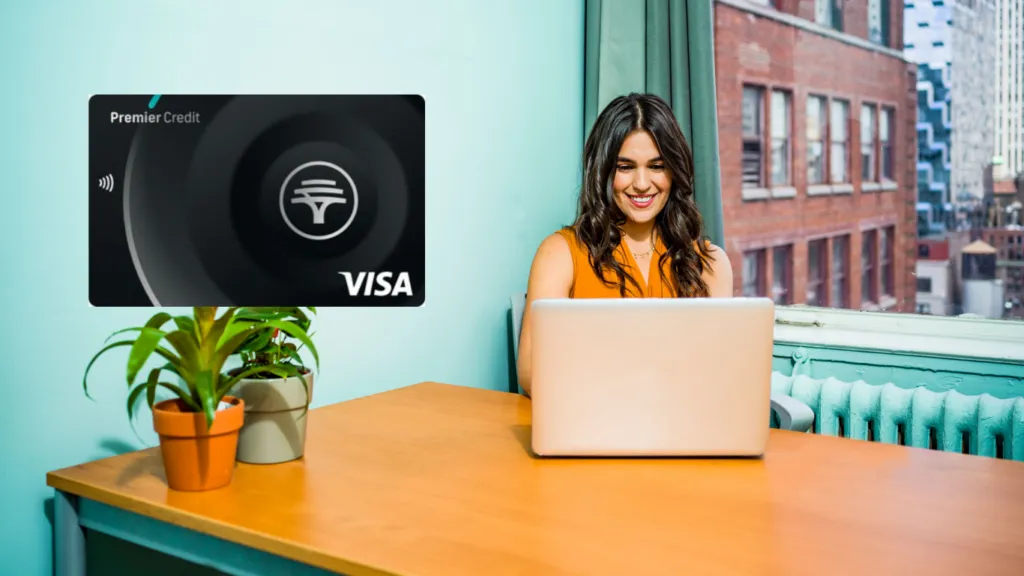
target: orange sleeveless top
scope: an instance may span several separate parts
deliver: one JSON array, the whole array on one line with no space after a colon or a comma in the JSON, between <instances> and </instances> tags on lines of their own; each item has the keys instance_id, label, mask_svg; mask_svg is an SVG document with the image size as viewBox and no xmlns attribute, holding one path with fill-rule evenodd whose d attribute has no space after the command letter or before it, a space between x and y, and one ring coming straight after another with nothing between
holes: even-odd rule
<instances>
[{"instance_id":1,"label":"orange sleeveless top","mask_svg":"<svg viewBox=\"0 0 1024 576\"><path fill-rule=\"evenodd\" d=\"M631 253L622 242L612 255L623 268L641 287L639 294L636 286L627 279L625 283L625 298L668 298L675 297L675 291L671 283L672 274L670 261L666 260L663 269L665 277L664 282L658 270L658 262L666 249L659 237L654 247L646 282ZM558 231L568 243L574 267L573 282L570 292L570 298L620 298L617 275L611 270L604 270L604 275L612 284L606 284L598 277L589 261L589 253L586 247L577 237L574 230L570 228L563 228Z\"/></svg>"}]
</instances>

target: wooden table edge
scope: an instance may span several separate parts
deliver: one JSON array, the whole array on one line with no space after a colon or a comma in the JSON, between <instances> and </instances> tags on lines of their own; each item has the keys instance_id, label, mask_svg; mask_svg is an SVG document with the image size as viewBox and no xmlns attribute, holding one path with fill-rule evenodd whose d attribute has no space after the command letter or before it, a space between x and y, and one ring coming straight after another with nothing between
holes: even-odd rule
<instances>
[{"instance_id":1,"label":"wooden table edge","mask_svg":"<svg viewBox=\"0 0 1024 576\"><path fill-rule=\"evenodd\" d=\"M243 528L197 514L146 502L123 496L113 491L101 489L63 476L60 470L47 473L47 485L55 490L84 499L90 500L174 526L274 555L314 567L351 576L401 576L396 573L327 553L315 548L273 537L260 532Z\"/></svg>"}]
</instances>

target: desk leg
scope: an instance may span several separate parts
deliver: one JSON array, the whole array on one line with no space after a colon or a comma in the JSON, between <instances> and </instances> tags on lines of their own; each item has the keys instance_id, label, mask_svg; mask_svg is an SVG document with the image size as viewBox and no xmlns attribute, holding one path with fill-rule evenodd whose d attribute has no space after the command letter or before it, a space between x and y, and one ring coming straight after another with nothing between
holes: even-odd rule
<instances>
[{"instance_id":1,"label":"desk leg","mask_svg":"<svg viewBox=\"0 0 1024 576\"><path fill-rule=\"evenodd\" d=\"M78 500L76 496L56 490L54 505L54 576L86 576L86 554L84 529L79 522L78 505Z\"/></svg>"}]
</instances>

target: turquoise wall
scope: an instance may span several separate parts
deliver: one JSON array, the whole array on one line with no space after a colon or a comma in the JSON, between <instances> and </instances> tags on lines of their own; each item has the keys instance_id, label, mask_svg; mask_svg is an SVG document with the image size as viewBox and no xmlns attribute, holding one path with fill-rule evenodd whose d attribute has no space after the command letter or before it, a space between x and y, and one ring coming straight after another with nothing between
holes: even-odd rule
<instances>
[{"instance_id":1,"label":"turquoise wall","mask_svg":"<svg viewBox=\"0 0 1024 576\"><path fill-rule=\"evenodd\" d=\"M7 309L2 341L4 414L0 418L0 551L5 573L32 576L50 573L51 528L46 515L46 471L141 447L125 420L123 366L113 355L93 373L95 403L84 398L79 384L84 364L111 331L148 317L148 309L93 309L87 303L87 194L94 193L87 167L87 97L94 93L419 93L427 100L427 302L424 308L396 310L324 310L317 331L324 358L314 404L332 403L429 379L501 390L507 386L506 310L509 293L523 290L531 256L542 237L571 218L582 142L583 0L488 2L476 0L370 2L363 0L293 0L286 2L137 1L41 2L7 0L0 4L0 142L3 300ZM156 443L146 418L138 427L147 445Z\"/></svg>"}]
</instances>

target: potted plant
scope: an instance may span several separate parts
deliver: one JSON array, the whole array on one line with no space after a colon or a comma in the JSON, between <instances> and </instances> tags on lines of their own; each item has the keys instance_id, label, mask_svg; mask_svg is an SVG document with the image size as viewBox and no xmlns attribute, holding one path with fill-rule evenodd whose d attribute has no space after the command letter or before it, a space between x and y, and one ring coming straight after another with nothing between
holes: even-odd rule
<instances>
[{"instance_id":1,"label":"potted plant","mask_svg":"<svg viewBox=\"0 0 1024 576\"><path fill-rule=\"evenodd\" d=\"M241 345L254 335L279 329L287 332L295 329L290 325L273 321L259 322L235 316L238 308L229 308L217 318L217 307L194 307L192 316L173 316L165 311L155 314L142 326L117 331L108 338L134 332L134 337L106 344L88 363L83 380L84 393L89 397L88 374L98 358L114 348L130 347L127 363L127 379L129 390L127 408L129 419L133 418L136 404L144 392L153 414L153 426L159 437L162 458L169 488L176 490L196 491L220 488L230 483L233 473L239 430L244 422L244 401L227 394L239 379L224 374L224 365ZM154 354L166 363L149 370L144 381L135 381ZM158 388L174 395L163 401L156 401Z\"/></svg>"},{"instance_id":2,"label":"potted plant","mask_svg":"<svg viewBox=\"0 0 1024 576\"><path fill-rule=\"evenodd\" d=\"M265 330L254 333L240 346L237 353L241 359L241 366L231 371L231 377L237 381L231 393L244 401L246 415L244 424L240 432L237 459L243 462L257 464L274 464L298 459L304 455L307 415L312 396L313 374L302 359L303 348L308 349L312 358L317 359L316 350L311 340L309 314L316 314L315 308L283 307L262 307L238 310L238 316L248 321L274 326L274 330Z\"/></svg>"}]
</instances>

